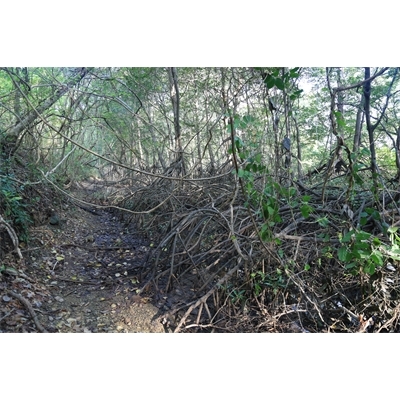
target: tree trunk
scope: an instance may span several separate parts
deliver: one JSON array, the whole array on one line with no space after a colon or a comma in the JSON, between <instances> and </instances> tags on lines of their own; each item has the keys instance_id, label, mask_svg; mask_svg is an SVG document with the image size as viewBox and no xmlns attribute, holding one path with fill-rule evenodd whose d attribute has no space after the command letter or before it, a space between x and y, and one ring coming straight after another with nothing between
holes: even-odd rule
<instances>
[{"instance_id":1,"label":"tree trunk","mask_svg":"<svg viewBox=\"0 0 400 400\"><path fill-rule=\"evenodd\" d=\"M301 149L300 134L297 121L296 118L292 117L294 122L294 125L296 133L295 139L297 148L297 166L298 180L301 181L302 179L302 170L301 159L302 161Z\"/></svg>"},{"instance_id":2,"label":"tree trunk","mask_svg":"<svg viewBox=\"0 0 400 400\"><path fill-rule=\"evenodd\" d=\"M80 82L86 74L86 68L81 68L77 74L65 84L61 84L54 94L48 98L41 104L26 113L14 127L7 132L5 137L1 143L1 147L9 157L15 153L19 146L24 135L24 131L36 120L40 118L42 113L48 109L67 92L71 88ZM9 75L10 73L6 67L5 70Z\"/></svg>"},{"instance_id":3,"label":"tree trunk","mask_svg":"<svg viewBox=\"0 0 400 400\"><path fill-rule=\"evenodd\" d=\"M374 127L371 123L370 108L371 82L368 78L370 78L370 67L365 67L365 82L363 87L364 99L365 97L364 106L366 120L366 124L369 138L370 151L370 155L371 159L370 162L370 166L372 174L373 183L373 188L377 188L377 183L376 174L377 170L376 159L376 154L374 138Z\"/></svg>"},{"instance_id":4,"label":"tree trunk","mask_svg":"<svg viewBox=\"0 0 400 400\"><path fill-rule=\"evenodd\" d=\"M175 67L169 67L168 72L170 87L170 95L173 108L174 119L174 123L175 139L174 137L176 155L175 158L176 162L176 166L179 174L186 174L185 165L183 155L183 151L181 141L181 130L179 120L180 102L179 89L178 87L177 72Z\"/></svg>"},{"instance_id":5,"label":"tree trunk","mask_svg":"<svg viewBox=\"0 0 400 400\"><path fill-rule=\"evenodd\" d=\"M353 153L356 153L359 149L361 142L361 135L362 127L364 119L364 96L362 93L361 97L360 104L358 108L356 119L356 123L354 139L353 146Z\"/></svg>"},{"instance_id":6,"label":"tree trunk","mask_svg":"<svg viewBox=\"0 0 400 400\"><path fill-rule=\"evenodd\" d=\"M396 132L396 141L395 145L396 155L396 160L397 174L397 178L400 184L400 126L399 126Z\"/></svg>"}]
</instances>

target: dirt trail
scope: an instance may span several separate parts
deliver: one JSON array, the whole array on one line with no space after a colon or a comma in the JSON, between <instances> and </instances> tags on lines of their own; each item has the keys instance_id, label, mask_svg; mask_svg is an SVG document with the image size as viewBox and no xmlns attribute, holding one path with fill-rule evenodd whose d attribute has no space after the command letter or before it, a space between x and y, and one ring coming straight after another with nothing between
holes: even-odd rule
<instances>
[{"instance_id":1,"label":"dirt trail","mask_svg":"<svg viewBox=\"0 0 400 400\"><path fill-rule=\"evenodd\" d=\"M151 304L151 293L138 295L140 268L144 263L151 244L136 234L132 227L125 229L111 212L86 210L72 205L64 205L61 210L56 210L58 218L32 231L33 241L43 244L35 255L31 255L27 261L27 274L36 278L35 286L36 294L32 296L31 302L42 325L50 332L166 332L160 321L160 311ZM22 291L22 295L29 297L27 293Z\"/></svg>"}]
</instances>

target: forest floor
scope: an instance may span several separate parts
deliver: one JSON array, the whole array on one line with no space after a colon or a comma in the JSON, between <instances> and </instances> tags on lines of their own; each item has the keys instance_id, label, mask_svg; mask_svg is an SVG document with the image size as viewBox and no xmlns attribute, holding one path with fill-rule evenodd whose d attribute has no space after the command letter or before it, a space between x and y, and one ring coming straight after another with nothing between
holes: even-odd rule
<instances>
[{"instance_id":1,"label":"forest floor","mask_svg":"<svg viewBox=\"0 0 400 400\"><path fill-rule=\"evenodd\" d=\"M152 302L152 293L139 293L140 268L144 263L151 244L149 241L135 233L134 227L122 225L111 212L103 210L95 210L65 203L57 211L57 220L32 228L30 234L29 251L21 250L24 258L19 263L0 274L0 300L1 304L0 325L0 332L163 332L168 331L160 321L160 311Z\"/></svg>"}]
</instances>

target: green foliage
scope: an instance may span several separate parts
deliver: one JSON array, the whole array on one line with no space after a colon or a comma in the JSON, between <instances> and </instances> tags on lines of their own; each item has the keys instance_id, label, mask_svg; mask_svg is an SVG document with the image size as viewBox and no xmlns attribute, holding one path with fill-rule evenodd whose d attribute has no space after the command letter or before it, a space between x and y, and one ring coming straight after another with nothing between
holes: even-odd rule
<instances>
[{"instance_id":1,"label":"green foliage","mask_svg":"<svg viewBox=\"0 0 400 400\"><path fill-rule=\"evenodd\" d=\"M377 163L387 172L389 176L395 176L396 172L397 172L395 151L392 150L394 149L384 144L376 149Z\"/></svg>"},{"instance_id":2,"label":"green foliage","mask_svg":"<svg viewBox=\"0 0 400 400\"><path fill-rule=\"evenodd\" d=\"M317 218L317 220L316 220L320 227L321 226L323 228L327 228L329 224L329 221L327 217L325 216L323 217Z\"/></svg>"},{"instance_id":3,"label":"green foliage","mask_svg":"<svg viewBox=\"0 0 400 400\"><path fill-rule=\"evenodd\" d=\"M23 186L18 186L15 181L12 180L12 175L0 175L0 197L1 211L6 220L12 224L16 228L20 235L20 240L26 241L28 234L28 227L32 222L32 221L26 209L26 204L24 204L21 194L23 190Z\"/></svg>"},{"instance_id":4,"label":"green foliage","mask_svg":"<svg viewBox=\"0 0 400 400\"><path fill-rule=\"evenodd\" d=\"M346 123L344 119L343 114L339 111L335 111L334 113L338 126L342 127L346 127Z\"/></svg>"},{"instance_id":5,"label":"green foliage","mask_svg":"<svg viewBox=\"0 0 400 400\"><path fill-rule=\"evenodd\" d=\"M244 289L240 289L235 287L234 288L232 284L228 283L228 284L220 286L220 289L227 293L228 296L232 304L243 303L246 301L246 290Z\"/></svg>"},{"instance_id":6,"label":"green foliage","mask_svg":"<svg viewBox=\"0 0 400 400\"><path fill-rule=\"evenodd\" d=\"M308 218L310 214L310 213L314 211L313 207L308 204L309 199L310 201L310 196L303 196L302 199L302 203L300 207L300 209L301 213L304 218Z\"/></svg>"},{"instance_id":7,"label":"green foliage","mask_svg":"<svg viewBox=\"0 0 400 400\"><path fill-rule=\"evenodd\" d=\"M347 271L353 275L356 275L362 272L372 275L390 259L396 260L400 260L400 238L397 233L398 227L390 227L387 231L389 235L390 244L385 244L377 237L368 232L357 229L352 229L339 239L342 245L337 251L338 259L345 264L344 266Z\"/></svg>"},{"instance_id":8,"label":"green foliage","mask_svg":"<svg viewBox=\"0 0 400 400\"><path fill-rule=\"evenodd\" d=\"M279 267L273 273L267 274L261 271L258 271L251 273L252 285L255 297L259 296L266 287L271 287L275 295L280 289L285 287L287 283L286 278L283 272Z\"/></svg>"},{"instance_id":9,"label":"green foliage","mask_svg":"<svg viewBox=\"0 0 400 400\"><path fill-rule=\"evenodd\" d=\"M299 72L300 68L298 67L287 70L283 68L276 67L265 70L263 68L257 67L256 70L262 71L263 80L268 89L276 88L282 91L289 88L291 80L299 77ZM302 90L297 89L290 95L290 99L294 100L300 97Z\"/></svg>"},{"instance_id":10,"label":"green foliage","mask_svg":"<svg viewBox=\"0 0 400 400\"><path fill-rule=\"evenodd\" d=\"M342 246L337 250L338 257L340 261L345 263L345 269L349 271L351 274L355 275L361 272L369 273L370 275L374 274L377 266L381 266L383 261L381 258L372 258L371 255L376 251L368 240L371 238L371 234L360 230L352 229L341 238Z\"/></svg>"},{"instance_id":11,"label":"green foliage","mask_svg":"<svg viewBox=\"0 0 400 400\"><path fill-rule=\"evenodd\" d=\"M399 228L400 227L392 227L394 226L387 228L387 233L389 236L390 241L390 245L385 246L385 250L388 257L394 260L400 260L400 237L397 232Z\"/></svg>"},{"instance_id":12,"label":"green foliage","mask_svg":"<svg viewBox=\"0 0 400 400\"><path fill-rule=\"evenodd\" d=\"M245 295L246 291L243 289L240 290L236 288L234 288L229 292L229 296L233 304L240 303L242 303L246 299Z\"/></svg>"},{"instance_id":13,"label":"green foliage","mask_svg":"<svg viewBox=\"0 0 400 400\"><path fill-rule=\"evenodd\" d=\"M278 200L282 192L282 187L276 182L275 182L269 177L263 191L261 199L261 207L262 215L267 226L272 227L277 223L282 222L282 220L279 214L279 202Z\"/></svg>"},{"instance_id":14,"label":"green foliage","mask_svg":"<svg viewBox=\"0 0 400 400\"><path fill-rule=\"evenodd\" d=\"M273 240L272 229L275 225L282 222L282 218L279 214L279 210L282 202L288 204L293 207L299 206L301 213L304 218L308 218L315 209L309 204L310 196L303 196L299 201L297 198L297 190L293 187L285 187L274 180L272 176L268 174L267 168L264 164L262 154L258 151L258 147L251 142L246 142L238 136L234 138L234 146L230 151L231 155L234 152L240 158L241 166L237 172L238 177L242 180L247 198L245 205L255 209L262 220L259 233L262 240L267 241ZM243 117L235 116L234 123L239 127L244 127L254 123L254 119L247 116ZM264 174L265 184L261 191L255 184L255 178ZM329 222L325 216L318 221L321 227L326 227Z\"/></svg>"}]
</instances>

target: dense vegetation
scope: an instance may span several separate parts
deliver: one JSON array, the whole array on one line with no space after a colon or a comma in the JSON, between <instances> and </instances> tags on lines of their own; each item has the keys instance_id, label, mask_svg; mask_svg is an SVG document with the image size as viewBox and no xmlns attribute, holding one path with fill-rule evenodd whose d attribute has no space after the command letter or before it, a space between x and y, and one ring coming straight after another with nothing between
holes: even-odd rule
<instances>
[{"instance_id":1,"label":"dense vegetation","mask_svg":"<svg viewBox=\"0 0 400 400\"><path fill-rule=\"evenodd\" d=\"M155 243L141 272L142 292L151 289L153 294L171 298L170 313L174 330L254 331L397 331L400 312L397 266L400 256L398 228L400 217L400 128L398 120L400 95L399 68L173 68L0 68L0 221L1 249L0 271L7 271L10 253L22 259L21 242L29 255L29 229L51 216L51 196L71 196L86 181L97 189L83 201L114 212L127 224L133 223Z\"/></svg>"}]
</instances>

